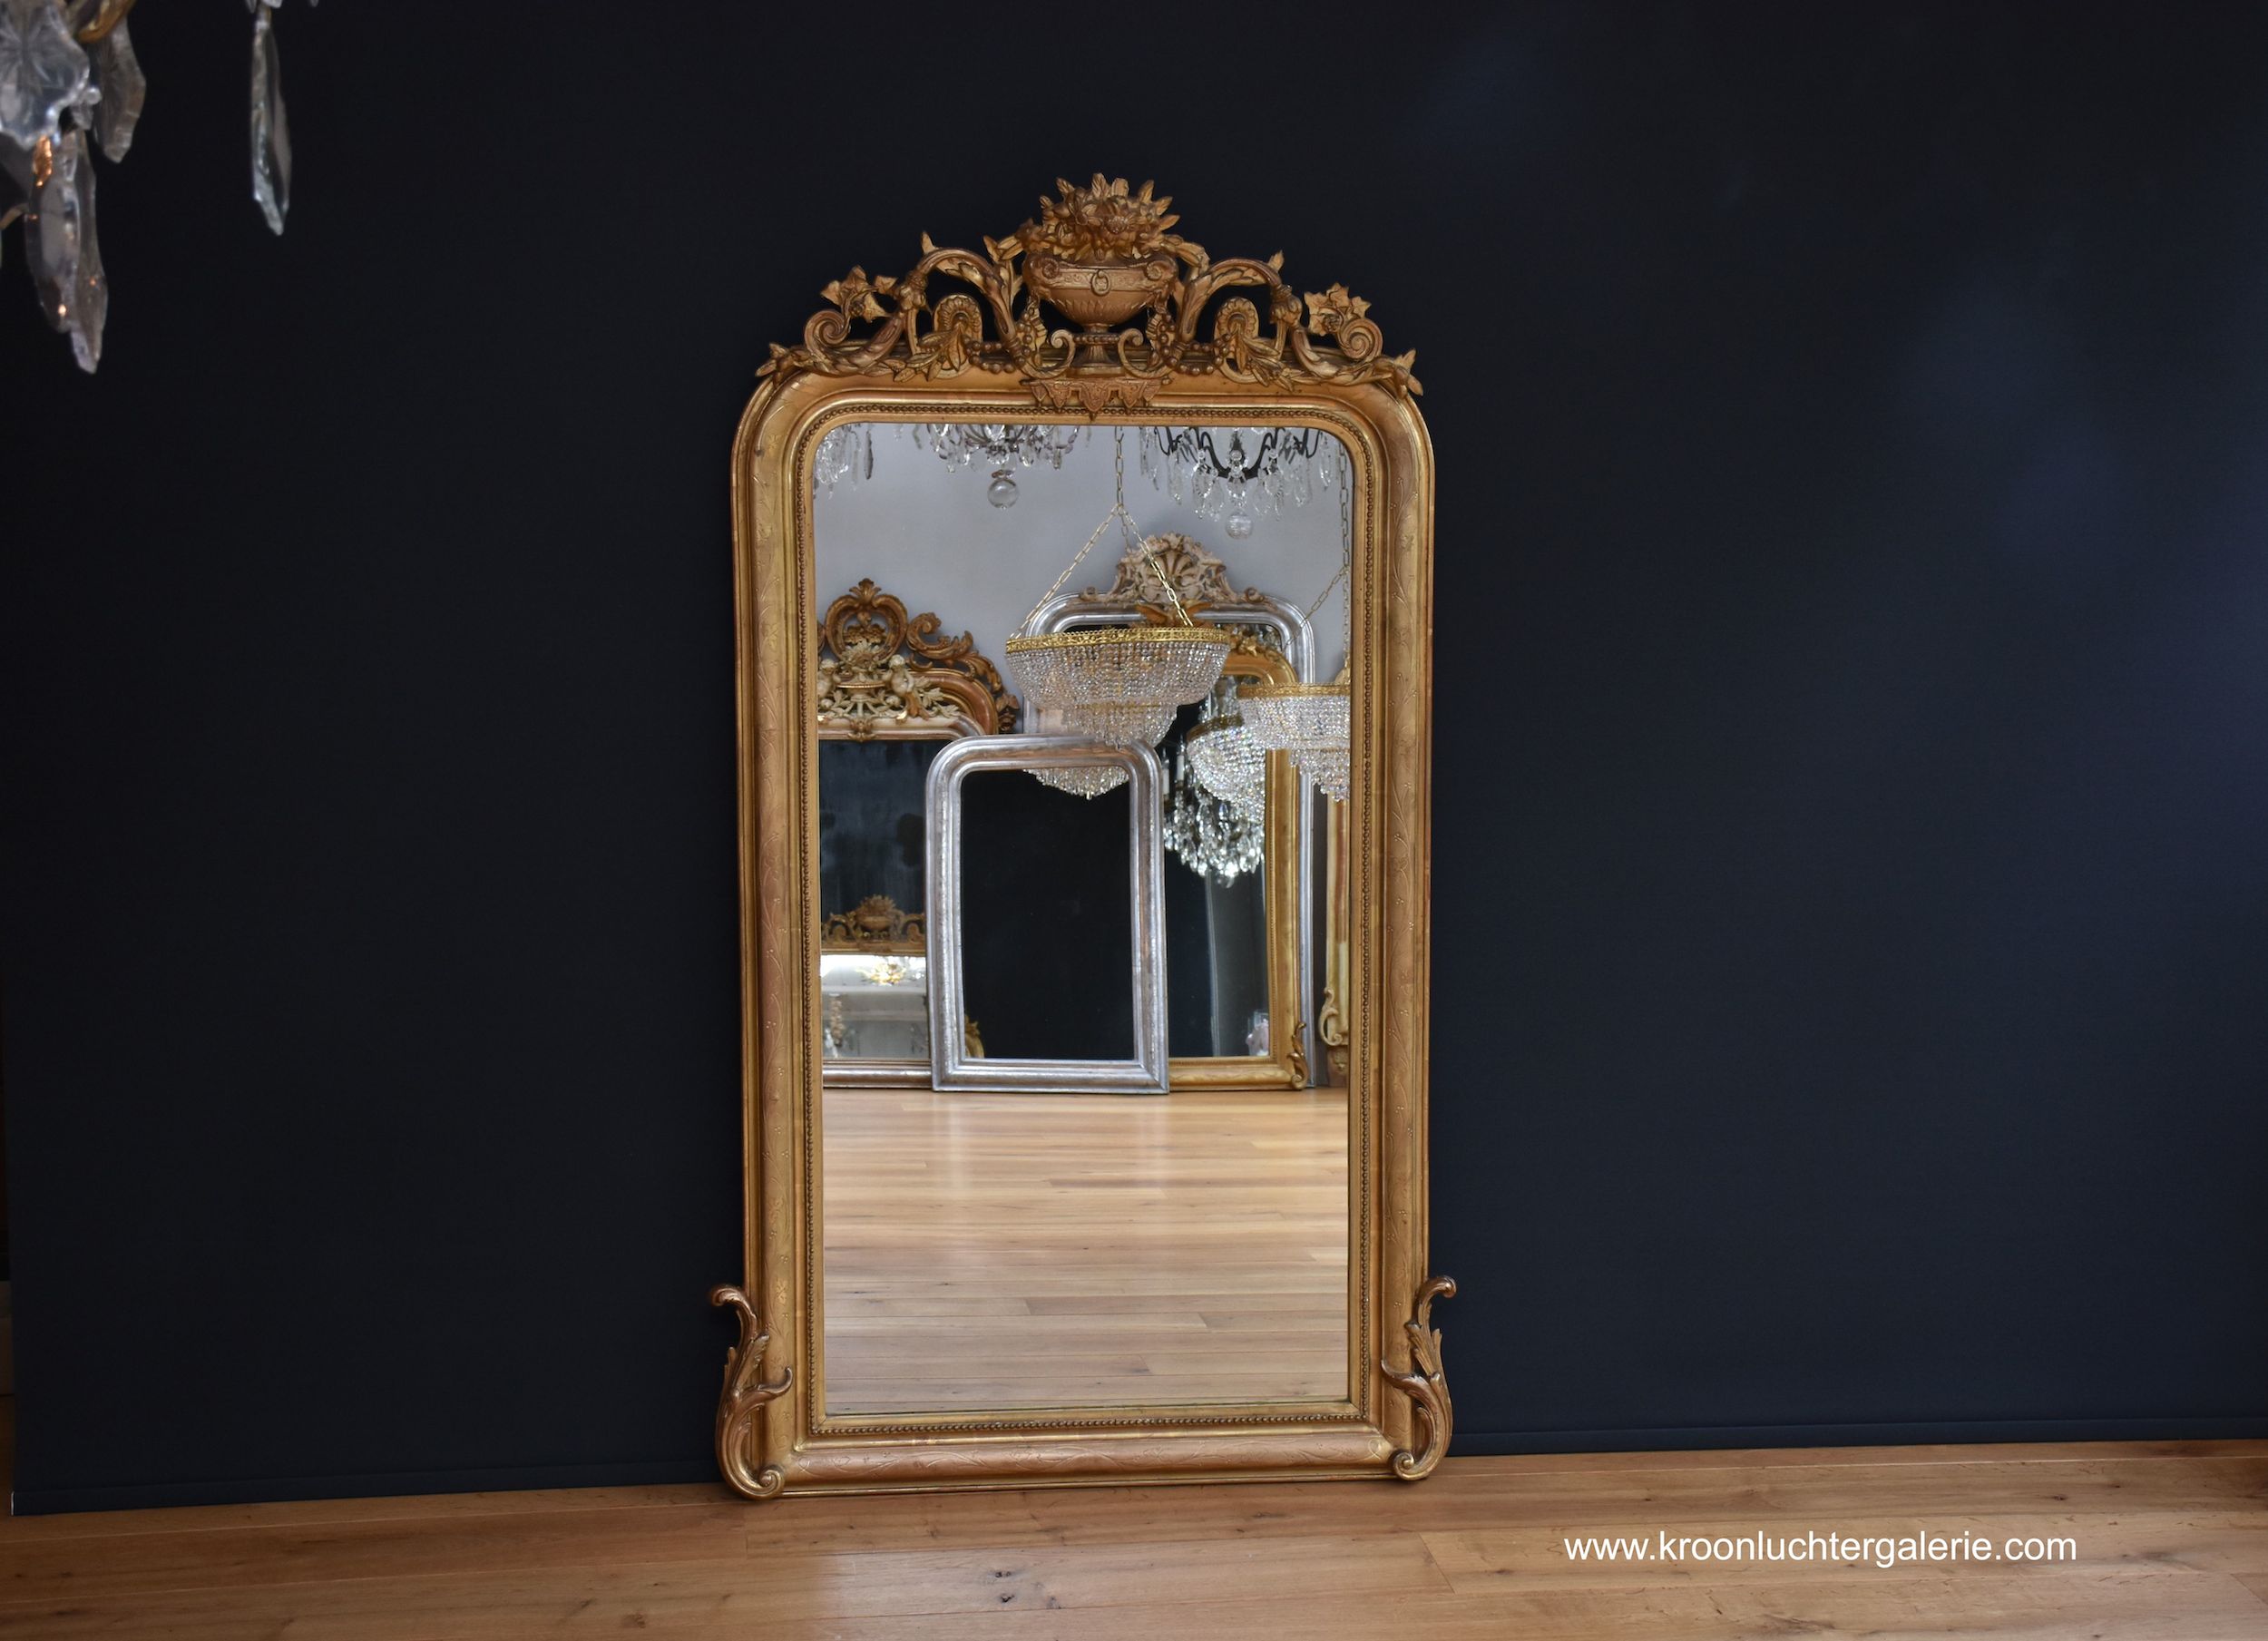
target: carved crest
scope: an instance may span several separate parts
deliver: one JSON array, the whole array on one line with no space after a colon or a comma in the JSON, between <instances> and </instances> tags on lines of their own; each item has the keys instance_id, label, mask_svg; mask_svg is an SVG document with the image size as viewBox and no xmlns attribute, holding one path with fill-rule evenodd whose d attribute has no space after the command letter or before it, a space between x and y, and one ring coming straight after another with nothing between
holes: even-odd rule
<instances>
[{"instance_id":1,"label":"carved crest","mask_svg":"<svg viewBox=\"0 0 2268 1641\"><path fill-rule=\"evenodd\" d=\"M775 347L758 375L777 386L803 372L934 379L976 368L1016 374L1042 407L1139 410L1175 376L1221 375L1235 382L1280 387L1322 383L1378 384L1403 396L1420 392L1410 353L1388 357L1366 302L1336 284L1302 298L1281 279L1282 256L1211 259L1203 248L1167 230L1178 220L1147 181L1139 191L1098 173L1085 189L1059 180L1060 198L1041 200L1041 216L1002 241L985 238L983 255L921 239L922 258L904 277L872 276L857 267L820 291L828 305L808 321L799 347ZM969 288L938 293L932 284L942 277ZM1048 309L1079 327L1051 327Z\"/></svg>"},{"instance_id":2,"label":"carved crest","mask_svg":"<svg viewBox=\"0 0 2268 1641\"><path fill-rule=\"evenodd\" d=\"M850 911L825 914L821 934L821 951L833 952L915 953L925 952L925 920L923 913L904 912L886 894L869 895Z\"/></svg>"},{"instance_id":3,"label":"carved crest","mask_svg":"<svg viewBox=\"0 0 2268 1641\"><path fill-rule=\"evenodd\" d=\"M928 611L910 620L903 602L867 579L832 602L819 624L817 717L822 728L858 741L883 736L1012 733L1019 718L1020 701L1006 690L995 665L977 651L972 635L940 640L941 618Z\"/></svg>"},{"instance_id":4,"label":"carved crest","mask_svg":"<svg viewBox=\"0 0 2268 1641\"><path fill-rule=\"evenodd\" d=\"M1166 587L1188 608L1240 601L1229 584L1224 562L1193 538L1175 532L1149 536L1138 546L1130 543L1118 561L1113 586L1102 592L1090 587L1081 597L1103 601L1166 604Z\"/></svg>"},{"instance_id":5,"label":"carved crest","mask_svg":"<svg viewBox=\"0 0 2268 1641\"><path fill-rule=\"evenodd\" d=\"M1069 605L1120 610L1138 609L1148 620L1170 620L1168 588L1187 611L1210 612L1216 621L1239 632L1237 650L1284 653L1284 637L1266 625L1248 625L1237 620L1235 611L1276 609L1279 603L1256 588L1235 591L1224 561L1191 536L1176 532L1161 532L1128 545L1116 564L1113 584L1106 591L1090 586L1069 600Z\"/></svg>"}]
</instances>

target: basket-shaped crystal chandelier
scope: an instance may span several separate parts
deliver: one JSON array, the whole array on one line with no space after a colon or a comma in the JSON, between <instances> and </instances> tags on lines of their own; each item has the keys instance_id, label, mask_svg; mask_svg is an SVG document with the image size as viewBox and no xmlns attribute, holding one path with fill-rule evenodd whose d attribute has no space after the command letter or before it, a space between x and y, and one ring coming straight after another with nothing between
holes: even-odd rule
<instances>
[{"instance_id":1,"label":"basket-shaped crystal chandelier","mask_svg":"<svg viewBox=\"0 0 2268 1641\"><path fill-rule=\"evenodd\" d=\"M1218 679L1235 640L1232 632L1192 620L1169 585L1165 586L1174 621L1038 634L1028 631L1031 623L1114 522L1135 549L1147 553L1123 499L1123 432L1117 456L1117 493L1113 507L1003 648L1022 685L1029 706L1054 715L1064 730L1115 745L1155 747L1170 729L1178 708L1204 700Z\"/></svg>"},{"instance_id":2,"label":"basket-shaped crystal chandelier","mask_svg":"<svg viewBox=\"0 0 2268 1641\"><path fill-rule=\"evenodd\" d=\"M1345 682L1325 685L1264 685L1246 689L1241 697L1242 712L1256 739L1267 749L1287 752L1294 765L1333 801L1344 801L1350 789L1350 690Z\"/></svg>"},{"instance_id":3,"label":"basket-shaped crystal chandelier","mask_svg":"<svg viewBox=\"0 0 2268 1641\"><path fill-rule=\"evenodd\" d=\"M1064 768L1036 769L1030 772L1043 785L1086 799L1092 799L1126 784L1129 777L1124 769L1115 767L1090 766Z\"/></svg>"},{"instance_id":4,"label":"basket-shaped crystal chandelier","mask_svg":"<svg viewBox=\"0 0 2268 1641\"><path fill-rule=\"evenodd\" d=\"M1192 726L1184 735L1183 750L1197 781L1214 796L1243 808L1256 808L1264 802L1267 754L1232 701L1225 711Z\"/></svg>"},{"instance_id":5,"label":"basket-shaped crystal chandelier","mask_svg":"<svg viewBox=\"0 0 2268 1641\"><path fill-rule=\"evenodd\" d=\"M1171 728L1178 708L1204 699L1217 679L1235 640L1228 631L1207 624L1148 624L1011 637L1004 646L1031 704L1061 713L1067 729L1115 744L1155 746Z\"/></svg>"},{"instance_id":6,"label":"basket-shaped crystal chandelier","mask_svg":"<svg viewBox=\"0 0 2268 1641\"><path fill-rule=\"evenodd\" d=\"M1081 766L1032 769L1029 772L1043 786L1090 800L1125 785L1129 777L1126 768L1115 766ZM1023 733L1040 735L1056 735L1074 733L1059 714L1034 707L1026 701Z\"/></svg>"}]
</instances>

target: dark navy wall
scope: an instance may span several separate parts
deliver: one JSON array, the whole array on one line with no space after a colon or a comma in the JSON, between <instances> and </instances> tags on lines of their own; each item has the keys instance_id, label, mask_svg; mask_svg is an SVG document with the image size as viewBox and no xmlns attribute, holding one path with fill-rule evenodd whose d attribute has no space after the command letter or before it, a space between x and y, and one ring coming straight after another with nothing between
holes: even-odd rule
<instances>
[{"instance_id":1,"label":"dark navy wall","mask_svg":"<svg viewBox=\"0 0 2268 1641\"><path fill-rule=\"evenodd\" d=\"M114 308L102 376L83 380L33 312L13 235L0 273L0 964L25 1506L703 1475L724 1331L701 1295L735 1268L738 1199L728 439L767 342L794 336L827 278L1013 227L1058 172L1155 176L1217 253L1284 250L1295 285L1345 280L1418 364L1440 454L1434 1216L1461 1448L2268 1429L2268 21L2240 7L1589 5L1208 20L1199 37L1055 38L1051 15L996 31L706 3L643 34L615 8L562 6L501 35L437 1L286 9L280 30L301 171L289 235L271 240L244 195L243 16L154 5L134 25L154 89L134 155L100 184Z\"/></svg>"}]
</instances>

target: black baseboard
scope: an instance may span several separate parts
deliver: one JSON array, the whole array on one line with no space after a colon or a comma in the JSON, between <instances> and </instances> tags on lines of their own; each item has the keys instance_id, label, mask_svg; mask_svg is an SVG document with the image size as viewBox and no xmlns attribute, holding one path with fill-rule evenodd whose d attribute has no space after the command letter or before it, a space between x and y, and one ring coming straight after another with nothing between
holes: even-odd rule
<instances>
[{"instance_id":1,"label":"black baseboard","mask_svg":"<svg viewBox=\"0 0 2268 1641\"><path fill-rule=\"evenodd\" d=\"M2268 1416L2217 1419L2133 1419L1749 1426L1562 1431L1456 1431L1452 1457L1759 1448L1881 1446L1955 1443L2268 1439ZM478 1491L719 1482L711 1460L692 1460L29 1490L11 1495L15 1515Z\"/></svg>"},{"instance_id":2,"label":"black baseboard","mask_svg":"<svg viewBox=\"0 0 2268 1641\"><path fill-rule=\"evenodd\" d=\"M2240 1416L2211 1419L2156 1418L1828 1424L1510 1432L1455 1430L1450 1450L1452 1457L1759 1448L1875 1446L2008 1442L2237 1440L2268 1440L2268 1417Z\"/></svg>"},{"instance_id":3,"label":"black baseboard","mask_svg":"<svg viewBox=\"0 0 2268 1641\"><path fill-rule=\"evenodd\" d=\"M50 1489L18 1490L11 1495L12 1513L18 1516L197 1505L263 1503L345 1498L666 1484L712 1481L723 1487L712 1459L691 1460L375 1474Z\"/></svg>"}]
</instances>

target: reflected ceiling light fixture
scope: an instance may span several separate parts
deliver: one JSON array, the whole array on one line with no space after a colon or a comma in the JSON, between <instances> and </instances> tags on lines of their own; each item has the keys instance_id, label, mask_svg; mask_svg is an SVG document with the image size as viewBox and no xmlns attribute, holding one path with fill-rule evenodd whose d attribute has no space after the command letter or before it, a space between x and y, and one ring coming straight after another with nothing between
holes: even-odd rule
<instances>
[{"instance_id":1,"label":"reflected ceiling light fixture","mask_svg":"<svg viewBox=\"0 0 2268 1641\"><path fill-rule=\"evenodd\" d=\"M1035 634L1030 630L1042 608L1056 595L1107 530L1116 523L1132 551L1147 558L1157 573L1155 560L1124 503L1123 429L1114 435L1114 505L1003 646L1033 707L1055 714L1065 729L1114 745L1155 747L1170 728L1178 708L1204 700L1219 679L1236 636L1222 628L1195 622L1162 571L1157 577L1171 606L1171 621Z\"/></svg>"},{"instance_id":2,"label":"reflected ceiling light fixture","mask_svg":"<svg viewBox=\"0 0 2268 1641\"><path fill-rule=\"evenodd\" d=\"M136 0L0 0L0 229L21 218L25 252L38 305L53 328L70 337L77 363L91 374L99 365L109 293L95 230L95 177L89 141L113 164L127 157L145 97L146 81L132 47L126 20ZM272 231L282 234L289 201L291 153L272 14L282 0L246 0L253 18L249 94L251 191Z\"/></svg>"},{"instance_id":3,"label":"reflected ceiling light fixture","mask_svg":"<svg viewBox=\"0 0 2268 1641\"><path fill-rule=\"evenodd\" d=\"M1042 465L1060 470L1065 456L1084 438L1085 429L1064 425L952 423L914 425L909 430L914 441L956 470L977 464L992 470L986 494L992 507L1012 508L1019 497L1012 469Z\"/></svg>"},{"instance_id":4,"label":"reflected ceiling light fixture","mask_svg":"<svg viewBox=\"0 0 2268 1641\"><path fill-rule=\"evenodd\" d=\"M1013 470L1041 466L1060 470L1066 456L1087 436L1087 429L1064 425L952 423L911 425L906 430L917 447L927 450L955 470L979 466L992 470L986 493L991 505L1003 510L1014 506L1020 495ZM830 496L840 484L858 484L873 478L875 453L870 424L838 425L823 437L815 459L815 479Z\"/></svg>"},{"instance_id":5,"label":"reflected ceiling light fixture","mask_svg":"<svg viewBox=\"0 0 2268 1641\"><path fill-rule=\"evenodd\" d=\"M1233 883L1239 875L1258 870L1264 863L1266 836L1263 811L1256 798L1250 803L1220 796L1205 782L1196 770L1197 751L1205 730L1224 721L1217 717L1194 725L1185 733L1164 803L1161 838L1164 848L1174 854L1203 880L1222 884Z\"/></svg>"},{"instance_id":6,"label":"reflected ceiling light fixture","mask_svg":"<svg viewBox=\"0 0 2268 1641\"><path fill-rule=\"evenodd\" d=\"M1267 753L1242 718L1235 681L1225 677L1213 696L1207 715L1184 733L1183 754L1197 781L1210 794L1225 802L1256 809L1264 802Z\"/></svg>"},{"instance_id":7,"label":"reflected ceiling light fixture","mask_svg":"<svg viewBox=\"0 0 2268 1641\"><path fill-rule=\"evenodd\" d=\"M1258 685L1244 691L1240 698L1244 717L1257 741L1268 750L1286 752L1295 767L1334 802L1344 802L1351 788L1350 693L1348 666L1351 661L1352 547L1350 484L1341 483L1339 487L1343 544L1342 564L1305 614L1312 619L1343 582L1348 594L1343 608L1343 664L1337 679L1330 684Z\"/></svg>"},{"instance_id":8,"label":"reflected ceiling light fixture","mask_svg":"<svg viewBox=\"0 0 2268 1641\"><path fill-rule=\"evenodd\" d=\"M1334 442L1319 429L1280 426L1227 429L1151 427L1143 431L1139 468L1178 504L1186 504L1201 517L1220 521L1227 536L1240 541L1252 535L1257 513L1280 514L1287 508L1306 505L1317 487L1330 487L1338 481Z\"/></svg>"}]
</instances>

